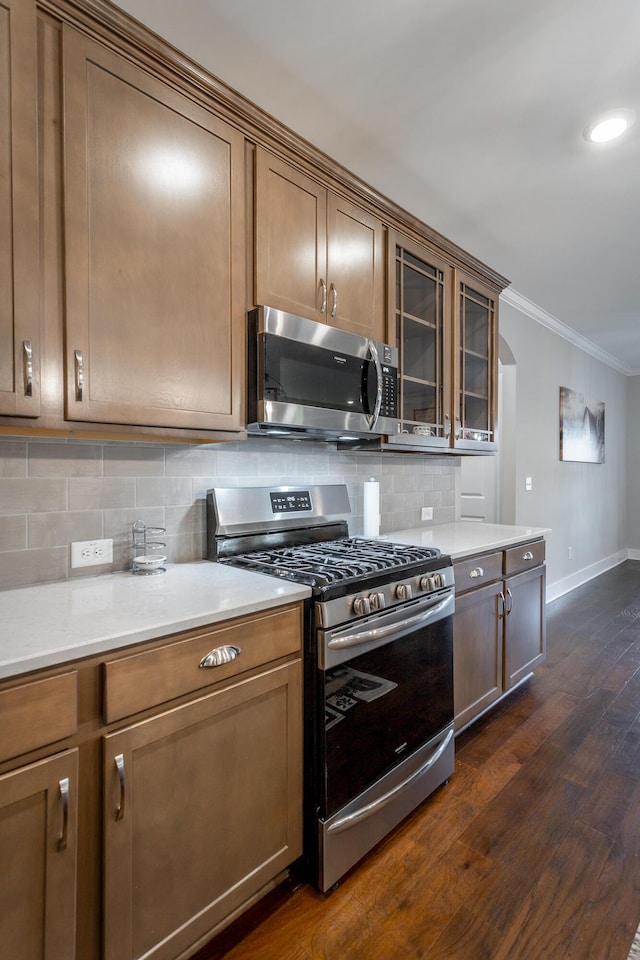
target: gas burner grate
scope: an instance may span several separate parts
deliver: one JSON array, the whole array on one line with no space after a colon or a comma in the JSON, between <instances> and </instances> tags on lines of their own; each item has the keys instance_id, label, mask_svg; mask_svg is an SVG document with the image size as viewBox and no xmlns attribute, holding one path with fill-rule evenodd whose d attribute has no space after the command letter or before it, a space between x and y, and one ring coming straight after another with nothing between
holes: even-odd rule
<instances>
[{"instance_id":1,"label":"gas burner grate","mask_svg":"<svg viewBox=\"0 0 640 960\"><path fill-rule=\"evenodd\" d=\"M284 547L272 550L259 550L249 553L236 555L233 559L234 564L274 575L317 585L324 585L346 582L397 568L402 568L436 558L441 554L437 548L424 548L384 541L359 538L345 538L312 544Z\"/></svg>"}]
</instances>

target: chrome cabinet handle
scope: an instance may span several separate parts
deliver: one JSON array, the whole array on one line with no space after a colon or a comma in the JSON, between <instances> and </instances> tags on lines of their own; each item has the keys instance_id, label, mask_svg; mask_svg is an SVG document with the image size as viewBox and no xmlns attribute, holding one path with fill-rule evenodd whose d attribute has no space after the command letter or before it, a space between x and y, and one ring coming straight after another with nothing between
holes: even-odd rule
<instances>
[{"instance_id":1,"label":"chrome cabinet handle","mask_svg":"<svg viewBox=\"0 0 640 960\"><path fill-rule=\"evenodd\" d=\"M523 554L522 558L523 560L528 561L533 560L533 554L531 551L527 551Z\"/></svg>"},{"instance_id":2,"label":"chrome cabinet handle","mask_svg":"<svg viewBox=\"0 0 640 960\"><path fill-rule=\"evenodd\" d=\"M332 318L336 316L337 310L337 289L334 283L331 281L330 288L333 295L333 301L330 315Z\"/></svg>"},{"instance_id":3,"label":"chrome cabinet handle","mask_svg":"<svg viewBox=\"0 0 640 960\"><path fill-rule=\"evenodd\" d=\"M507 597L506 604L506 612L507 616L512 611L513 607L513 599L511 590L507 587L506 593Z\"/></svg>"},{"instance_id":4,"label":"chrome cabinet handle","mask_svg":"<svg viewBox=\"0 0 640 960\"><path fill-rule=\"evenodd\" d=\"M230 662L237 658L241 652L241 648L231 645L225 645L213 649L200 661L199 668L212 668L220 666Z\"/></svg>"},{"instance_id":5,"label":"chrome cabinet handle","mask_svg":"<svg viewBox=\"0 0 640 960\"><path fill-rule=\"evenodd\" d=\"M33 354L31 341L23 340L23 369L24 391L24 395L28 397L33 397Z\"/></svg>"},{"instance_id":6,"label":"chrome cabinet handle","mask_svg":"<svg viewBox=\"0 0 640 960\"><path fill-rule=\"evenodd\" d=\"M500 606L498 614L498 619L503 619L505 615L506 611L506 605L505 596L502 590L498 595L498 597L500 602Z\"/></svg>"},{"instance_id":7,"label":"chrome cabinet handle","mask_svg":"<svg viewBox=\"0 0 640 960\"><path fill-rule=\"evenodd\" d=\"M320 279L320 284L322 292L322 300L320 308L320 313L325 313L327 305L327 287L326 282L322 279Z\"/></svg>"},{"instance_id":8,"label":"chrome cabinet handle","mask_svg":"<svg viewBox=\"0 0 640 960\"><path fill-rule=\"evenodd\" d=\"M484 576L484 571L481 566L477 566L471 570L469 574L470 578L478 578Z\"/></svg>"},{"instance_id":9,"label":"chrome cabinet handle","mask_svg":"<svg viewBox=\"0 0 640 960\"><path fill-rule=\"evenodd\" d=\"M459 439L461 435L461 420L459 416L455 416L455 439Z\"/></svg>"},{"instance_id":10,"label":"chrome cabinet handle","mask_svg":"<svg viewBox=\"0 0 640 960\"><path fill-rule=\"evenodd\" d=\"M451 421L449 415L445 415L444 420L444 437L449 438L451 434Z\"/></svg>"},{"instance_id":11,"label":"chrome cabinet handle","mask_svg":"<svg viewBox=\"0 0 640 960\"><path fill-rule=\"evenodd\" d=\"M123 754L119 754L114 758L119 780L120 792L119 803L115 811L115 820L118 821L123 818L125 809L125 763Z\"/></svg>"},{"instance_id":12,"label":"chrome cabinet handle","mask_svg":"<svg viewBox=\"0 0 640 960\"><path fill-rule=\"evenodd\" d=\"M84 377L83 356L81 350L75 350L74 353L75 368L76 388L76 401L83 401Z\"/></svg>"},{"instance_id":13,"label":"chrome cabinet handle","mask_svg":"<svg viewBox=\"0 0 640 960\"><path fill-rule=\"evenodd\" d=\"M57 850L62 851L67 847L68 825L69 797L69 778L64 778L59 781L59 789L62 806L62 826L57 838Z\"/></svg>"}]
</instances>

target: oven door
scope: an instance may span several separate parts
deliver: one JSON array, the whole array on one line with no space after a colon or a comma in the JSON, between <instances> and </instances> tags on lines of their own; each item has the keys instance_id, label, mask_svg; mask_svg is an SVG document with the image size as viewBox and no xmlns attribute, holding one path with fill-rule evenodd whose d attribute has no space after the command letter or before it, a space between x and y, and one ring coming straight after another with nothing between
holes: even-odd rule
<instances>
[{"instance_id":1,"label":"oven door","mask_svg":"<svg viewBox=\"0 0 640 960\"><path fill-rule=\"evenodd\" d=\"M317 798L316 809L320 819L328 819L443 731L453 721L453 629L454 593L450 590L410 602L339 629L318 632L318 666L319 750L321 793Z\"/></svg>"}]
</instances>

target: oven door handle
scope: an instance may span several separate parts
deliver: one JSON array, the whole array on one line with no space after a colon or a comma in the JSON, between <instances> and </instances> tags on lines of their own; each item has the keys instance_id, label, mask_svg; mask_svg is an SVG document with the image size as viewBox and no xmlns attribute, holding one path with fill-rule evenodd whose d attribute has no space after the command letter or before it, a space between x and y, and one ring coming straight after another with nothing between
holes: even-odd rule
<instances>
[{"instance_id":1,"label":"oven door handle","mask_svg":"<svg viewBox=\"0 0 640 960\"><path fill-rule=\"evenodd\" d=\"M337 650L365 644L372 641L391 640L414 628L420 627L445 615L444 610L453 603L454 596L451 592L448 596L431 604L427 610L421 613L386 626L377 627L367 630L363 630L330 639L327 643L327 648Z\"/></svg>"},{"instance_id":2,"label":"oven door handle","mask_svg":"<svg viewBox=\"0 0 640 960\"><path fill-rule=\"evenodd\" d=\"M336 833L349 828L361 821L376 813L391 802L395 796L428 771L439 759L445 751L454 735L454 730L450 729L447 735L427 761L418 768L399 784L380 797L350 814L337 820L327 828L327 833Z\"/></svg>"}]
</instances>

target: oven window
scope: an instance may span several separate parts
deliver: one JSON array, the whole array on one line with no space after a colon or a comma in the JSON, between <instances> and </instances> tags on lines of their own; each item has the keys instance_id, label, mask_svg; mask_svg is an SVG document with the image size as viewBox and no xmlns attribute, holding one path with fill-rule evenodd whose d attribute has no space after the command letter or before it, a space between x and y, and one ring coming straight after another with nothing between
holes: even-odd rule
<instances>
[{"instance_id":1,"label":"oven window","mask_svg":"<svg viewBox=\"0 0 640 960\"><path fill-rule=\"evenodd\" d=\"M320 739L324 746L322 764L326 773L325 794L321 817L330 816L451 723L453 716L453 661L452 618L448 617L404 637L324 672L318 670L319 682L323 692L324 722Z\"/></svg>"},{"instance_id":2,"label":"oven window","mask_svg":"<svg viewBox=\"0 0 640 960\"><path fill-rule=\"evenodd\" d=\"M333 409L349 412L370 414L374 407L376 384L375 368L371 361L278 336L267 334L264 338L264 399L278 402Z\"/></svg>"}]
</instances>

